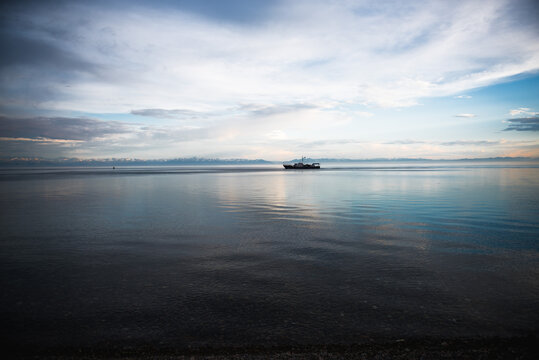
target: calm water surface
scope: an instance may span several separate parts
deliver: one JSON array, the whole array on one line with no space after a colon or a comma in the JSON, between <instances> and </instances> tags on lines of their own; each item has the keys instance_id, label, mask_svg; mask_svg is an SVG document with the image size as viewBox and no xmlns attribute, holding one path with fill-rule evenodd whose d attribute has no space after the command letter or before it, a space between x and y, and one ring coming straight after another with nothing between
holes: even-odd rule
<instances>
[{"instance_id":1,"label":"calm water surface","mask_svg":"<svg viewBox=\"0 0 539 360\"><path fill-rule=\"evenodd\" d=\"M535 165L425 164L370 164L363 166L329 166L319 171L284 171L278 165L251 167L198 167L107 169L0 169L1 218L0 223L1 316L3 340L15 346L57 347L84 346L201 346L273 345L363 342L371 338L490 336L514 336L538 332L539 317L539 168Z\"/></svg>"}]
</instances>

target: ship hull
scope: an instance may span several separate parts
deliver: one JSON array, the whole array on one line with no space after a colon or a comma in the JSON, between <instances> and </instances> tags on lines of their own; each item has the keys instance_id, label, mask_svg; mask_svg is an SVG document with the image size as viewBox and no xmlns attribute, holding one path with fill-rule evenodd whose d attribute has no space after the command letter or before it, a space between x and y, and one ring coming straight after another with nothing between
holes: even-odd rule
<instances>
[{"instance_id":1,"label":"ship hull","mask_svg":"<svg viewBox=\"0 0 539 360\"><path fill-rule=\"evenodd\" d=\"M313 169L320 169L320 166L318 165L314 165L304 164L300 166L296 165L283 165L285 169L296 169L300 170Z\"/></svg>"}]
</instances>

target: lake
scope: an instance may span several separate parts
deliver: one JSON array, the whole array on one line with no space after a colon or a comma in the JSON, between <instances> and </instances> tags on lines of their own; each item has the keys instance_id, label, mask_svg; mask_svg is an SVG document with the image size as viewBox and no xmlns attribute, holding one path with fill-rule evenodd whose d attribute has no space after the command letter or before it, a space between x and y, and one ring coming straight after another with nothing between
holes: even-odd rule
<instances>
[{"instance_id":1,"label":"lake","mask_svg":"<svg viewBox=\"0 0 539 360\"><path fill-rule=\"evenodd\" d=\"M36 168L0 169L1 301L2 339L14 348L171 347L319 344L349 344L381 339L436 337L445 338L489 336L510 337L538 333L539 315L539 170L538 163L417 162L370 162L351 164L323 164L321 170L285 170L279 165L104 168Z\"/></svg>"}]
</instances>

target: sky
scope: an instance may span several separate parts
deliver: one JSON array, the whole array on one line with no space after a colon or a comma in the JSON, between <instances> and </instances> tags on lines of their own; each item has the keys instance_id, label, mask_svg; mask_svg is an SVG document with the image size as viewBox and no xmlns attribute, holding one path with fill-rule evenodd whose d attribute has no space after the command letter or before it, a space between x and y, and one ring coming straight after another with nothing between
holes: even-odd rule
<instances>
[{"instance_id":1,"label":"sky","mask_svg":"<svg viewBox=\"0 0 539 360\"><path fill-rule=\"evenodd\" d=\"M416 158L447 159L510 156L539 157L539 4L532 0L447 1L380 1L256 0L96 1L17 1L0 4L0 158L123 158L156 159L192 157L286 160L306 156L313 158Z\"/></svg>"}]
</instances>

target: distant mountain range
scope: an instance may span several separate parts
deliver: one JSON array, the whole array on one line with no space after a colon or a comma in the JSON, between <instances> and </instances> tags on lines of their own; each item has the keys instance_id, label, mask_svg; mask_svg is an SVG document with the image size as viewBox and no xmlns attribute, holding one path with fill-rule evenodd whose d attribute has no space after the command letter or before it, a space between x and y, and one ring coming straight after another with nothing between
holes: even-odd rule
<instances>
[{"instance_id":1,"label":"distant mountain range","mask_svg":"<svg viewBox=\"0 0 539 360\"><path fill-rule=\"evenodd\" d=\"M186 165L245 165L280 164L283 162L277 161L269 161L261 159L229 159L207 158L192 157L188 158L162 159L145 160L141 159L118 158L104 159L87 159L69 158L53 159L31 158L20 158L0 159L0 166L6 167L11 166L80 166L84 167L99 166L163 166ZM351 163L372 162L423 162L446 161L450 162L461 161L539 161L539 158L517 157L496 157L492 158L480 158L446 159L438 160L418 158L386 158L364 159L328 158L305 158L304 163L320 162L321 164L343 162ZM302 159L293 159L284 163L293 163L300 162Z\"/></svg>"},{"instance_id":2,"label":"distant mountain range","mask_svg":"<svg viewBox=\"0 0 539 360\"><path fill-rule=\"evenodd\" d=\"M115 158L107 159L84 159L72 158L52 159L30 158L22 158L0 159L0 166L81 166L85 167L90 166L162 166L185 165L240 165L263 164L271 164L272 162L260 159L251 160L241 159L226 159L204 158L192 157L190 158L160 159L145 160L141 159Z\"/></svg>"}]
</instances>

